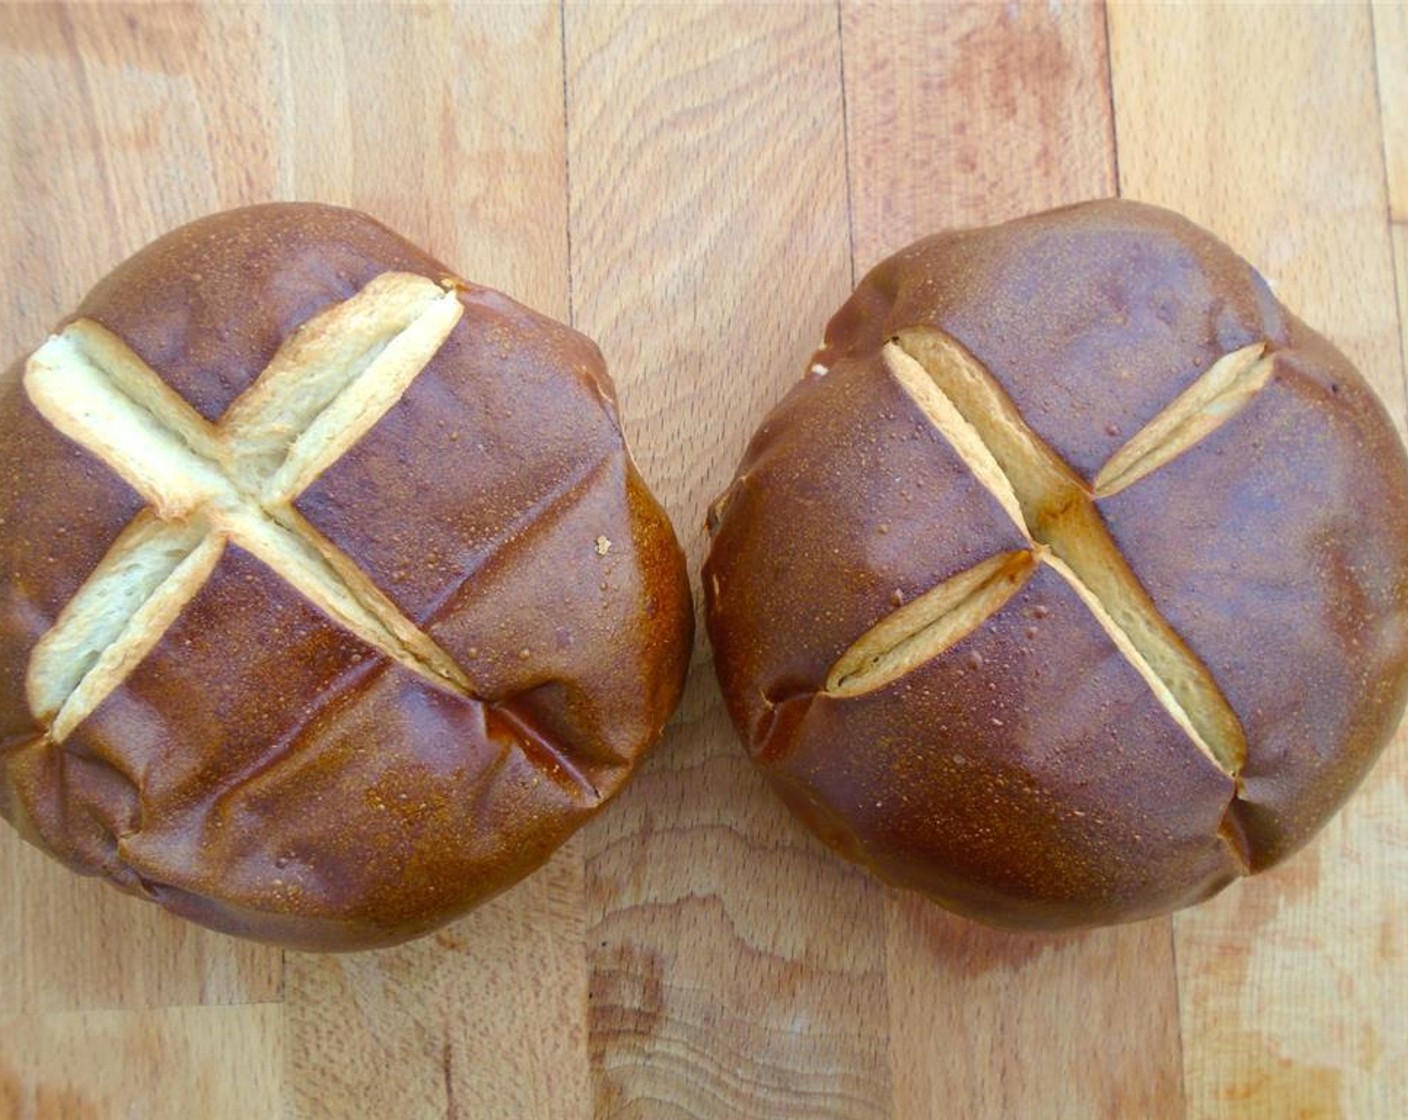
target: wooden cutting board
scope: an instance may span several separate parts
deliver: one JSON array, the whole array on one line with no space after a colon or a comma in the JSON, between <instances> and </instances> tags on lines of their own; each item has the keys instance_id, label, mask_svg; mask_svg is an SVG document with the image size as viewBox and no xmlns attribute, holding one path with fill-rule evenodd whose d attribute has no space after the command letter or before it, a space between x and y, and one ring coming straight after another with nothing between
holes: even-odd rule
<instances>
[{"instance_id":1,"label":"wooden cutting board","mask_svg":"<svg viewBox=\"0 0 1408 1120\"><path fill-rule=\"evenodd\" d=\"M751 430L801 371L826 318L868 266L922 233L1114 193L1173 206L1213 229L1261 267L1285 301L1347 350L1403 423L1403 333L1408 224L1408 8L1109 8L1054 2L1043 6L666 8L405 6L13 7L0 12L0 314L6 359L21 356L110 266L165 229L211 210L281 197L360 206L464 271L592 334L609 358L640 467L675 519L697 574L706 503L727 481ZM1068 937L1020 937L986 931L875 883L813 843L761 786L728 728L701 639L686 698L657 753L621 798L530 881L442 933L394 951L345 957L283 954L196 929L55 866L0 828L0 1117L617 1117L1408 1117L1408 748L1400 737L1346 812L1289 864L1175 918Z\"/></svg>"}]
</instances>

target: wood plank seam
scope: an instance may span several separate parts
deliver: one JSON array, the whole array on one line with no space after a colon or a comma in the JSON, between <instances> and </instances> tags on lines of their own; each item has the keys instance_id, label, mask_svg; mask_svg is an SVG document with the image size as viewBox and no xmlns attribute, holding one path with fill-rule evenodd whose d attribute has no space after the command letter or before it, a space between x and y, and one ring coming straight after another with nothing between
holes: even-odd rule
<instances>
[{"instance_id":1,"label":"wood plank seam","mask_svg":"<svg viewBox=\"0 0 1408 1120\"><path fill-rule=\"evenodd\" d=\"M1182 1029L1184 993L1179 980L1176 927L1171 920L1166 923L1166 934L1168 939L1170 959L1173 972L1174 1014L1178 1029L1172 1030L1172 1040L1175 1047L1183 1114L1186 1120L1191 1120L1192 1114L1190 1080L1184 1045L1184 1033Z\"/></svg>"},{"instance_id":2,"label":"wood plank seam","mask_svg":"<svg viewBox=\"0 0 1408 1120\"><path fill-rule=\"evenodd\" d=\"M563 219L565 230L567 298L567 323L575 329L577 324L577 318L571 212L571 151L568 139L570 135L570 97L568 75L567 21L566 0L559 0L558 8L559 14L560 73L562 86L563 170Z\"/></svg>"},{"instance_id":3,"label":"wood plank seam","mask_svg":"<svg viewBox=\"0 0 1408 1120\"><path fill-rule=\"evenodd\" d=\"M1401 251L1400 245L1408 246L1408 222L1400 223L1390 221L1388 230L1394 257L1393 280L1399 325L1400 379L1404 387L1404 397L1408 401L1408 252ZM1408 407L1405 407L1405 415L1402 419L1404 424L1408 426Z\"/></svg>"},{"instance_id":4,"label":"wood plank seam","mask_svg":"<svg viewBox=\"0 0 1408 1120\"><path fill-rule=\"evenodd\" d=\"M1384 93L1386 80L1382 70L1384 59L1380 41L1383 34L1380 14L1382 5L1374 2L1371 6L1371 26L1376 48L1374 52L1374 104L1379 117L1378 124L1384 186L1386 232L1392 244L1395 229L1408 228L1408 219L1398 219L1395 212L1396 198L1396 185L1393 178L1393 153L1390 146L1388 108ZM1399 358L1400 378L1408 398L1408 323L1403 322L1405 303L1404 278L1396 266L1391 270L1396 308L1400 319L1399 342ZM1400 107L1399 111L1408 116L1408 108ZM1408 22L1408 13L1402 17Z\"/></svg>"},{"instance_id":5,"label":"wood plank seam","mask_svg":"<svg viewBox=\"0 0 1408 1120\"><path fill-rule=\"evenodd\" d=\"M836 34L838 50L838 76L841 104L841 121L845 175L849 272L851 287L857 284L857 269L854 204L849 115L846 81L845 54L845 39L842 0L836 0Z\"/></svg>"},{"instance_id":6,"label":"wood plank seam","mask_svg":"<svg viewBox=\"0 0 1408 1120\"><path fill-rule=\"evenodd\" d=\"M1370 25L1373 42L1375 97L1386 182L1386 197L1391 222L1408 221L1408 106L1404 103L1408 93L1408 5L1399 0L1395 3L1372 0Z\"/></svg>"},{"instance_id":7,"label":"wood plank seam","mask_svg":"<svg viewBox=\"0 0 1408 1120\"><path fill-rule=\"evenodd\" d=\"M1110 142L1116 196L1124 197L1120 167L1119 118L1116 108L1112 30L1109 0L1102 0L1102 25L1105 37L1106 55L1106 90L1111 137ZM1178 981L1177 952L1177 939L1174 925L1171 920L1166 928L1173 971L1174 1011L1177 1022L1182 1023L1184 994ZM1178 1051L1176 1058L1185 1117L1191 1115L1189 1078L1183 1043L1183 1032L1180 1028L1172 1034Z\"/></svg>"},{"instance_id":8,"label":"wood plank seam","mask_svg":"<svg viewBox=\"0 0 1408 1120\"><path fill-rule=\"evenodd\" d=\"M1110 9L1109 0L1100 0L1101 12L1101 25L1105 38L1105 80L1107 108L1109 127L1108 147L1111 154L1115 193L1116 197L1123 197L1120 172L1117 115L1115 105L1112 40L1110 22Z\"/></svg>"},{"instance_id":9,"label":"wood plank seam","mask_svg":"<svg viewBox=\"0 0 1408 1120\"><path fill-rule=\"evenodd\" d=\"M80 47L73 9L66 4L60 7L63 41L75 60L79 81L79 92L89 120L95 122L100 119L97 109L97 102L86 54ZM104 189L101 193L109 229L118 230L122 229L119 203L120 191L115 173L105 145L98 143L95 147L95 158L100 169Z\"/></svg>"},{"instance_id":10,"label":"wood plank seam","mask_svg":"<svg viewBox=\"0 0 1408 1120\"><path fill-rule=\"evenodd\" d=\"M1102 26L1105 38L1106 88L1115 192L1118 197L1124 197L1120 164L1119 117L1116 106L1114 67L1114 51L1109 0L1102 0ZM1175 1020L1181 1027L1172 1033L1177 1050L1176 1059L1185 1118L1191 1116L1191 1089L1181 1026L1184 1014L1182 985L1178 982L1177 937L1174 923L1170 920L1167 925L1167 935L1174 980L1173 984Z\"/></svg>"}]
</instances>

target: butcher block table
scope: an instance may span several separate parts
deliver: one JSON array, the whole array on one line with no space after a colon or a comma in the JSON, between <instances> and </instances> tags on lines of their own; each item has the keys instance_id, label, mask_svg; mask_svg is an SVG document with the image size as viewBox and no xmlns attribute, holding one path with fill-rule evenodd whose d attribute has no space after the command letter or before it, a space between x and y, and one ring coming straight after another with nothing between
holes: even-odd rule
<instances>
[{"instance_id":1,"label":"butcher block table","mask_svg":"<svg viewBox=\"0 0 1408 1120\"><path fill-rule=\"evenodd\" d=\"M22 357L108 268L166 229L213 210L279 198L362 207L471 277L571 323L599 341L618 385L624 424L642 471L677 523L697 588L707 502L727 483L752 429L802 371L827 317L871 264L924 233L1113 194L1171 206L1212 229L1260 267L1283 300L1347 351L1403 426L1408 277L1408 7L1091 7L1057 0L1041 5L680 7L407 5L12 6L0 16L0 220L4 362ZM702 629L683 705L634 783L533 878L443 931L400 949L342 957L285 953L204 931L60 868L0 828L0 1118L450 1118L1408 1117L1408 745L1402 732L1346 811L1289 863L1174 918L1060 937L994 933L882 885L833 857L786 814L750 767L726 720Z\"/></svg>"}]
</instances>

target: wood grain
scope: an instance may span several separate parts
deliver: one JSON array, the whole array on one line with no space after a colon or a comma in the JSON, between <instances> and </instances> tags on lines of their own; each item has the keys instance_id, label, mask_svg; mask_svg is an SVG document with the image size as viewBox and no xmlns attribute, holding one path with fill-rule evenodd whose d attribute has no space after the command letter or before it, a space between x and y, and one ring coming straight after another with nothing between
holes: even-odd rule
<instances>
[{"instance_id":1,"label":"wood grain","mask_svg":"<svg viewBox=\"0 0 1408 1120\"><path fill-rule=\"evenodd\" d=\"M617 379L629 434L645 475L672 511L695 571L704 552L703 508L727 482L753 426L800 372L828 314L849 289L839 50L834 6L801 6L750 10L569 8L567 27L574 314L577 325L599 340ZM586 831L592 1046L596 1110L603 1117L876 1117L889 1115L882 910L878 888L832 859L787 818L754 775L724 716L708 666L697 662L675 732L615 807Z\"/></svg>"},{"instance_id":2,"label":"wood grain","mask_svg":"<svg viewBox=\"0 0 1408 1120\"><path fill-rule=\"evenodd\" d=\"M143 901L119 893L97 880L78 878L20 840L7 826L0 834L0 966L0 1016L99 1009L177 1007L201 1004L233 1004L278 1000L281 992L281 953L238 941L190 925Z\"/></svg>"},{"instance_id":3,"label":"wood grain","mask_svg":"<svg viewBox=\"0 0 1408 1120\"><path fill-rule=\"evenodd\" d=\"M279 196L361 207L471 277L565 321L569 313L560 13L555 2L533 2L488 8L468 2L360 6L281 5L272 9L270 54L276 61L276 115L263 123L276 153Z\"/></svg>"},{"instance_id":4,"label":"wood grain","mask_svg":"<svg viewBox=\"0 0 1408 1120\"><path fill-rule=\"evenodd\" d=\"M0 1115L9 1120L142 1120L149 1117L200 1117L204 1120L275 1120L281 1113L283 1023L281 1006L267 1003L230 1007L173 1008L142 1011L83 1011L0 1018Z\"/></svg>"},{"instance_id":5,"label":"wood grain","mask_svg":"<svg viewBox=\"0 0 1408 1120\"><path fill-rule=\"evenodd\" d=\"M1103 10L1094 4L1050 8L964 4L933 6L846 2L842 8L856 268L860 274L917 237L951 226L988 224L1056 206L1115 193L1113 140ZM908 57L906 44L923 44L923 51Z\"/></svg>"},{"instance_id":6,"label":"wood grain","mask_svg":"<svg viewBox=\"0 0 1408 1120\"><path fill-rule=\"evenodd\" d=\"M1408 0L1377 1L1373 6L1373 32L1376 50L1378 103L1381 117L1389 199L1392 218L1396 221L1408 221Z\"/></svg>"},{"instance_id":7,"label":"wood grain","mask_svg":"<svg viewBox=\"0 0 1408 1120\"><path fill-rule=\"evenodd\" d=\"M342 956L290 954L286 999L291 1047L287 1114L291 1117L413 1117L462 1118L577 1117L589 1115L583 940L582 856L574 840L543 870L496 901L426 939L393 950Z\"/></svg>"},{"instance_id":8,"label":"wood grain","mask_svg":"<svg viewBox=\"0 0 1408 1120\"><path fill-rule=\"evenodd\" d=\"M1120 7L1111 10L1111 47L1122 192L1175 207L1219 233L1262 269L1285 302L1341 346L1375 386L1402 429L1404 392L1373 75L1374 49L1368 9L1200 8ZM1408 1040L1401 1017L1408 1002L1408 926L1408 765L1402 733L1350 806L1303 852L1282 866L1174 919L1189 1107L1196 1116L1314 1116L1395 1117L1408 1114ZM1277 63L1246 83L1240 59L1255 57L1265 43L1278 43Z\"/></svg>"}]
</instances>

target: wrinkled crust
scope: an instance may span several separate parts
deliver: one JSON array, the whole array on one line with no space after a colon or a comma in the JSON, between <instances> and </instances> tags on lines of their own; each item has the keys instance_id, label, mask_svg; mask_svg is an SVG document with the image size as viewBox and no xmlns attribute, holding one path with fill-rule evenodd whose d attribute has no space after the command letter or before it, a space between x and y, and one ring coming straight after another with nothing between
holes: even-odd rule
<instances>
[{"instance_id":1,"label":"wrinkled crust","mask_svg":"<svg viewBox=\"0 0 1408 1120\"><path fill-rule=\"evenodd\" d=\"M824 689L830 671L844 652L885 615L996 554L1023 551L1030 543L875 355L868 360L842 360L824 377L802 382L759 430L731 490L715 505L720 517L703 575L707 620L717 671L733 720L751 749L760 750L779 703ZM946 508L966 532L956 535L926 511Z\"/></svg>"},{"instance_id":2,"label":"wrinkled crust","mask_svg":"<svg viewBox=\"0 0 1408 1120\"><path fill-rule=\"evenodd\" d=\"M463 292L464 318L427 370L411 384L396 408L298 497L294 507L340 551L356 559L362 570L405 616L419 621L436 614L458 585L529 530L535 521L582 490L586 480L623 452L624 441L613 419L601 356L591 341L494 293ZM390 507L417 509L415 522L364 516L364 494L377 493ZM477 370L475 377L442 377L441 368ZM460 471L472 472L472 485L457 482Z\"/></svg>"},{"instance_id":3,"label":"wrinkled crust","mask_svg":"<svg viewBox=\"0 0 1408 1120\"><path fill-rule=\"evenodd\" d=\"M500 552L462 584L428 625L429 632L448 648L460 649L491 702L510 697L514 708L551 738L571 744L573 761L604 796L614 792L627 777L644 744L655 741L682 690L690 643L679 641L680 618L691 615L689 591L668 522L623 453L607 461L574 495L539 517L510 550ZM613 508L624 492L633 515L624 533L613 530ZM632 707L621 704L621 697L639 697Z\"/></svg>"},{"instance_id":4,"label":"wrinkled crust","mask_svg":"<svg viewBox=\"0 0 1408 1120\"><path fill-rule=\"evenodd\" d=\"M1173 624L1213 667L1247 731L1249 748L1238 809L1253 869L1271 866L1301 846L1323 825L1365 776L1400 721L1408 687L1408 461L1378 400L1338 351L1299 327L1294 348L1276 353L1268 384L1236 419L1166 466L1099 505L1131 567Z\"/></svg>"},{"instance_id":5,"label":"wrinkled crust","mask_svg":"<svg viewBox=\"0 0 1408 1120\"><path fill-rule=\"evenodd\" d=\"M792 809L836 850L896 885L925 892L952 908L1002 926L1056 929L1136 919L1187 904L1219 889L1243 870L1217 832L1235 784L1194 747L1070 588L1044 565L992 619L943 654L881 689L853 698L816 697L783 733L792 738L764 771Z\"/></svg>"},{"instance_id":6,"label":"wrinkled crust","mask_svg":"<svg viewBox=\"0 0 1408 1120\"><path fill-rule=\"evenodd\" d=\"M1374 394L1337 351L1281 309L1250 265L1183 218L1151 207L1111 200L922 240L876 267L834 317L807 376L762 423L732 485L712 508L705 590L718 676L739 736L792 809L832 847L887 879L986 922L1050 929L1129 920L1188 905L1287 855L1314 833L1356 785L1395 729L1408 685L1408 458ZM954 574L1030 546L1028 536L1052 555L998 612L851 695L827 695L817 681L859 637L889 635ZM941 451L903 461L892 453L889 435L912 421ZM871 542L902 540L878 579ZM887 386L905 389L909 410L883 397Z\"/></svg>"},{"instance_id":7,"label":"wrinkled crust","mask_svg":"<svg viewBox=\"0 0 1408 1120\"><path fill-rule=\"evenodd\" d=\"M0 671L0 809L64 861L222 930L306 948L353 948L401 940L449 919L528 873L618 789L659 734L682 689L692 621L682 557L667 520L629 465L601 357L592 343L497 294L467 285L366 217L323 207L276 206L216 216L167 236L100 283L78 313L116 337L212 426L298 327L391 270L433 281L433 303L464 315L403 395L349 450L313 440L303 465L343 452L269 530L302 533L341 580L344 556L412 627L446 634L443 650L459 666L518 658L527 636L548 662L489 681L481 701L437 687L387 661L269 568L278 551L232 545L156 645L58 749L45 741L23 698L23 677ZM0 665L23 664L143 505L125 481L42 422L22 395L0 383L0 546L10 579L0 591ZM497 594L553 606L562 619L591 614L591 626L527 635L500 627L477 647L454 645L455 624L484 607L470 584L492 565ZM358 418L388 402L359 398L357 377L323 411L349 399ZM396 340L362 349L366 372L395 352ZM593 582L586 583L577 534L587 519Z\"/></svg>"},{"instance_id":8,"label":"wrinkled crust","mask_svg":"<svg viewBox=\"0 0 1408 1120\"><path fill-rule=\"evenodd\" d=\"M495 709L440 694L401 669L385 664L363 679L357 704L328 704L318 722L305 726L273 763L249 770L197 815L173 811L120 843L121 859L147 878L197 896L211 896L206 884L212 863L219 866L221 887L212 909L272 915L292 935L295 917L306 927L299 941L347 950L402 940L464 912L535 869L592 814L600 800L565 773L546 767L516 723L503 718ZM294 816L286 810L293 802L330 808ZM347 940L325 944L339 932Z\"/></svg>"},{"instance_id":9,"label":"wrinkled crust","mask_svg":"<svg viewBox=\"0 0 1408 1120\"><path fill-rule=\"evenodd\" d=\"M682 689L690 644L679 640L679 618L688 618L688 592L668 522L628 466L617 462L617 478L637 512L604 558L593 543L611 492L600 482L581 500L538 522L516 556L491 567L446 610L458 624L478 627L475 663L484 667L492 696L482 704L435 690L344 632L331 644L324 617L256 560L235 547L155 649L61 751L47 746L40 758L86 756L122 779L122 798L71 788L72 766L11 776L33 838L68 861L218 929L301 947L345 950L394 943L461 914L532 871L626 782L644 747L656 741ZM554 598L556 610L534 601L538 575L562 571L585 553L592 558L576 573L608 584L590 601ZM262 735L269 721L248 719L250 681L255 679L265 713L284 712L285 735L272 741ZM632 627L642 640L584 671L580 660ZM637 717L617 697L638 695L654 709ZM647 550L659 572L641 572L631 558L634 549ZM642 594L642 618L621 618L621 603ZM178 710L167 701L173 693L202 698ZM522 641L542 641L532 657L521 658ZM552 629L528 624L527 603ZM231 662L248 667L240 677L222 671Z\"/></svg>"}]
</instances>

